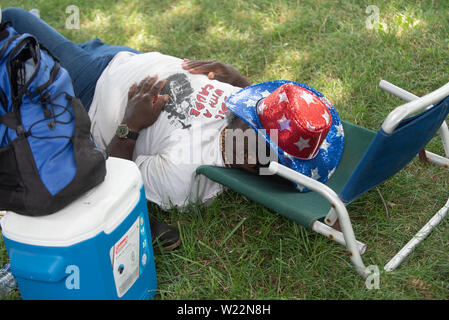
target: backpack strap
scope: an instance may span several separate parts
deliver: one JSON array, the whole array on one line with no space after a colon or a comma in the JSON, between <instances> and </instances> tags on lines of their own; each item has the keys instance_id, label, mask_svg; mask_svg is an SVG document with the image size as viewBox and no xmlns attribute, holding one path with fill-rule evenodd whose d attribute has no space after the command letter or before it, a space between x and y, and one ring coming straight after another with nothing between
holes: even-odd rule
<instances>
[{"instance_id":1,"label":"backpack strap","mask_svg":"<svg viewBox=\"0 0 449 320\"><path fill-rule=\"evenodd\" d=\"M9 112L0 117L0 124L3 124L7 127L15 131L18 137L22 137L26 138L30 136L32 134L28 131L26 131L24 126L19 122L15 113L13 112Z\"/></svg>"},{"instance_id":2,"label":"backpack strap","mask_svg":"<svg viewBox=\"0 0 449 320\"><path fill-rule=\"evenodd\" d=\"M47 48L40 42L39 43L40 49L45 50L55 61L56 62L60 62L60 59L57 57Z\"/></svg>"},{"instance_id":3,"label":"backpack strap","mask_svg":"<svg viewBox=\"0 0 449 320\"><path fill-rule=\"evenodd\" d=\"M7 110L8 104L8 101L6 95L3 90L4 89L0 88L0 103L6 113Z\"/></svg>"},{"instance_id":4,"label":"backpack strap","mask_svg":"<svg viewBox=\"0 0 449 320\"><path fill-rule=\"evenodd\" d=\"M19 34L17 35L16 35L10 38L3 46L0 50L0 59L1 59L11 43L22 35Z\"/></svg>"},{"instance_id":5,"label":"backpack strap","mask_svg":"<svg viewBox=\"0 0 449 320\"><path fill-rule=\"evenodd\" d=\"M45 83L36 88L36 90L40 93L45 89L52 83L53 83L56 78L58 74L60 69L60 65L56 60L50 72L49 80Z\"/></svg>"},{"instance_id":6,"label":"backpack strap","mask_svg":"<svg viewBox=\"0 0 449 320\"><path fill-rule=\"evenodd\" d=\"M9 34L8 30L4 29L0 29L0 41L2 41L8 37L9 35Z\"/></svg>"},{"instance_id":7,"label":"backpack strap","mask_svg":"<svg viewBox=\"0 0 449 320\"><path fill-rule=\"evenodd\" d=\"M8 21L0 24L0 41L2 41L8 37L9 35L9 31L5 29L10 25L12 24Z\"/></svg>"},{"instance_id":8,"label":"backpack strap","mask_svg":"<svg viewBox=\"0 0 449 320\"><path fill-rule=\"evenodd\" d=\"M14 112L10 112L0 116L0 124L4 124L7 127L11 129L16 130L20 125L19 121L18 121Z\"/></svg>"},{"instance_id":9,"label":"backpack strap","mask_svg":"<svg viewBox=\"0 0 449 320\"><path fill-rule=\"evenodd\" d=\"M49 92L45 90L46 88L54 82L60 70L60 66L58 62L56 60L50 72L49 80L45 83L36 88L36 91L39 93L41 104L43 108L44 114L47 119L51 116L51 112L50 111L47 107L48 104L51 103L51 96Z\"/></svg>"}]
</instances>

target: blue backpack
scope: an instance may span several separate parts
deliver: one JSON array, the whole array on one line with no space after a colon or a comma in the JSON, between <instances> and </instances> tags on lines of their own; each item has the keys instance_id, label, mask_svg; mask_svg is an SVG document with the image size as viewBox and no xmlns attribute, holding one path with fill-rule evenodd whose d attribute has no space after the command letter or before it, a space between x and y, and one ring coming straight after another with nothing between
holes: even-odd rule
<instances>
[{"instance_id":1,"label":"blue backpack","mask_svg":"<svg viewBox=\"0 0 449 320\"><path fill-rule=\"evenodd\" d=\"M68 73L48 51L40 45L35 37L29 34L20 35L8 24L2 23L0 27L0 210L10 210L20 214L36 216L49 214L61 209L82 194L103 181L106 173L104 152L96 148L90 133L90 120L79 99L75 98L72 83Z\"/></svg>"}]
</instances>

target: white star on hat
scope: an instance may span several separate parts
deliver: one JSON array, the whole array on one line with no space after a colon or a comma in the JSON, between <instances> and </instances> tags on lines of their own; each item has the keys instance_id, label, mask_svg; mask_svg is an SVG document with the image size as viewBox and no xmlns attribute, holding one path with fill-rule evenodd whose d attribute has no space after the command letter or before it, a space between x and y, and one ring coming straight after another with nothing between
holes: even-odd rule
<instances>
[{"instance_id":1,"label":"white star on hat","mask_svg":"<svg viewBox=\"0 0 449 320\"><path fill-rule=\"evenodd\" d=\"M326 138L322 143L320 149L322 149L326 151L327 152L328 152L328 148L331 144L327 142Z\"/></svg>"},{"instance_id":2,"label":"white star on hat","mask_svg":"<svg viewBox=\"0 0 449 320\"><path fill-rule=\"evenodd\" d=\"M301 192L305 189L307 189L305 187L297 183L296 184L296 189L300 191Z\"/></svg>"},{"instance_id":3,"label":"white star on hat","mask_svg":"<svg viewBox=\"0 0 449 320\"><path fill-rule=\"evenodd\" d=\"M306 148L310 147L309 143L310 139L303 139L301 136L298 141L299 142L293 143L298 147L299 151L301 151Z\"/></svg>"},{"instance_id":4,"label":"white star on hat","mask_svg":"<svg viewBox=\"0 0 449 320\"><path fill-rule=\"evenodd\" d=\"M285 117L285 115L284 113L282 119L278 120L277 121L280 126L280 130L281 132L285 130L289 130L290 132L290 120Z\"/></svg>"},{"instance_id":5,"label":"white star on hat","mask_svg":"<svg viewBox=\"0 0 449 320\"><path fill-rule=\"evenodd\" d=\"M282 101L286 101L288 104L289 102L288 98L285 92L281 92L279 95L279 103L284 102Z\"/></svg>"},{"instance_id":6,"label":"white star on hat","mask_svg":"<svg viewBox=\"0 0 449 320\"><path fill-rule=\"evenodd\" d=\"M264 99L265 98L268 97L270 94L270 92L266 90L260 93Z\"/></svg>"},{"instance_id":7,"label":"white star on hat","mask_svg":"<svg viewBox=\"0 0 449 320\"><path fill-rule=\"evenodd\" d=\"M308 105L313 102L314 102L314 96L311 94L307 92L302 92L301 97L302 98L305 100Z\"/></svg>"},{"instance_id":8,"label":"white star on hat","mask_svg":"<svg viewBox=\"0 0 449 320\"><path fill-rule=\"evenodd\" d=\"M344 136L343 126L340 122L340 124L335 126L337 130L337 134L336 137L342 136L343 138Z\"/></svg>"},{"instance_id":9,"label":"white star on hat","mask_svg":"<svg viewBox=\"0 0 449 320\"><path fill-rule=\"evenodd\" d=\"M311 178L317 180L321 177L318 172L318 167L315 167L317 168L311 170L311 176L312 174Z\"/></svg>"},{"instance_id":10,"label":"white star on hat","mask_svg":"<svg viewBox=\"0 0 449 320\"><path fill-rule=\"evenodd\" d=\"M254 106L256 103L257 102L251 99L249 99L245 102L243 103L248 107L254 107Z\"/></svg>"}]
</instances>

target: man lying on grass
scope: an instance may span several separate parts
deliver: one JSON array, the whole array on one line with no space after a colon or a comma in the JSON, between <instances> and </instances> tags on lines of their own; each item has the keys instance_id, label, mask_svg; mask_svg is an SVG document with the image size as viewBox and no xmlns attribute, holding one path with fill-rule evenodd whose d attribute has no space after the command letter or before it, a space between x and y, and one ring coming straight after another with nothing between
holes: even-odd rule
<instances>
[{"instance_id":1,"label":"man lying on grass","mask_svg":"<svg viewBox=\"0 0 449 320\"><path fill-rule=\"evenodd\" d=\"M73 43L62 36L40 19L22 9L8 8L3 11L3 21L10 21L18 33L31 33L59 59L61 64L69 73L72 79L76 96L80 98L89 114L92 124L91 131L97 146L108 150L109 155L134 161L140 169L144 182L147 199L166 209L173 206L182 207L192 201L203 203L213 198L223 190L222 186L204 177L196 179L196 188L192 190L196 170L199 165L210 165L243 169L257 174L259 166L268 164L268 160L278 160L283 164L323 182L330 177L338 163L343 149L343 136L342 127L334 108L320 93L304 85L283 81L256 85L240 91L241 88L250 86L250 82L233 67L214 61L199 61L175 58L156 52L142 53L130 48L105 44L98 39L79 45ZM179 235L175 229L151 219L153 238L161 237L169 249L179 245ZM248 132L262 138L262 144L250 141ZM265 148L267 144L276 151L275 156L267 155ZM245 136L242 143L236 143L239 133ZM303 191L303 187L297 185L298 191Z\"/></svg>"}]
</instances>

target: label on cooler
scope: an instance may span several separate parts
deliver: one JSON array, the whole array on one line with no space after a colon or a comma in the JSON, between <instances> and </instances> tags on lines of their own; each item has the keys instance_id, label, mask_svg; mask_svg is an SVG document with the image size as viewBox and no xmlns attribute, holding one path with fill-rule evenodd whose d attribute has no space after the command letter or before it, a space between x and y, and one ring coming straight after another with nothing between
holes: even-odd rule
<instances>
[{"instance_id":1,"label":"label on cooler","mask_svg":"<svg viewBox=\"0 0 449 320\"><path fill-rule=\"evenodd\" d=\"M138 278L140 274L140 259L141 223L142 219L140 215L127 232L122 237L111 249L111 259L113 271L113 275L118 297L122 297L132 286Z\"/></svg>"}]
</instances>

